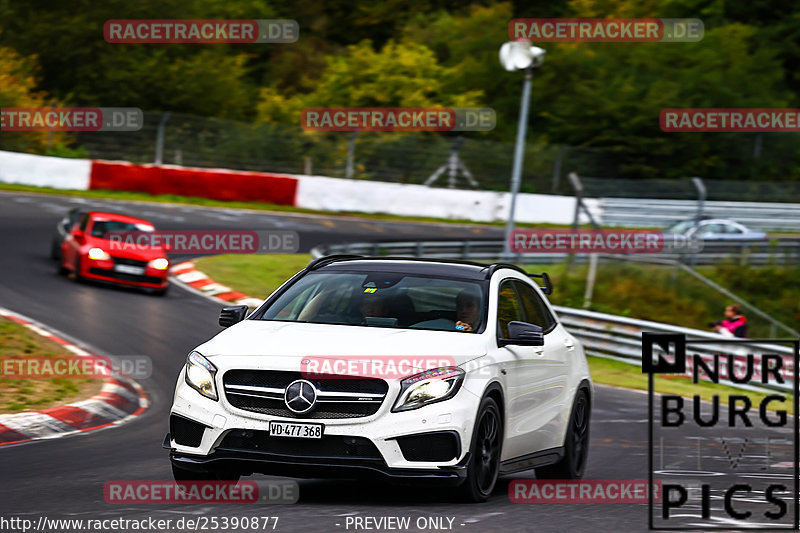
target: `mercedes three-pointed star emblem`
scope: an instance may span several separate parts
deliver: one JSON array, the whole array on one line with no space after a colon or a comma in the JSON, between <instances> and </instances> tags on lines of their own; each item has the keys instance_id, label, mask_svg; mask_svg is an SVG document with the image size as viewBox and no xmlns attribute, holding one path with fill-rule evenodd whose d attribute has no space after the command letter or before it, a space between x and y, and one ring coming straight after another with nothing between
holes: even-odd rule
<instances>
[{"instance_id":1,"label":"mercedes three-pointed star emblem","mask_svg":"<svg viewBox=\"0 0 800 533\"><path fill-rule=\"evenodd\" d=\"M313 384L306 380L301 379L293 382L286 388L284 395L284 402L288 409L295 413L300 414L307 412L313 408L316 403L317 391Z\"/></svg>"}]
</instances>

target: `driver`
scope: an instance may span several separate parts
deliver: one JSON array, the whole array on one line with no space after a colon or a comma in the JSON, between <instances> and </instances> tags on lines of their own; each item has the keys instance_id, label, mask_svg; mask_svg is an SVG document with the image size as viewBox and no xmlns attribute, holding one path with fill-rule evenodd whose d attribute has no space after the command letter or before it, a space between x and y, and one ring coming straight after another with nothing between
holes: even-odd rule
<instances>
[{"instance_id":1,"label":"driver","mask_svg":"<svg viewBox=\"0 0 800 533\"><path fill-rule=\"evenodd\" d=\"M456 316L455 329L468 332L473 331L480 321L480 310L479 301L476 295L465 289L458 294L456 301Z\"/></svg>"}]
</instances>

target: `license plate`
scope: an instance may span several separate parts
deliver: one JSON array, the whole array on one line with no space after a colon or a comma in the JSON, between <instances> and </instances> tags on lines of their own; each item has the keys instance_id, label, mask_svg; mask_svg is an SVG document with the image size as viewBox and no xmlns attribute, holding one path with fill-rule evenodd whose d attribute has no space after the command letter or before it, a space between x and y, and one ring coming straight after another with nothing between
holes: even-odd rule
<instances>
[{"instance_id":1,"label":"license plate","mask_svg":"<svg viewBox=\"0 0 800 533\"><path fill-rule=\"evenodd\" d=\"M114 270L118 272L127 274L136 275L143 275L145 272L145 268L141 267L125 265L118 264L114 266Z\"/></svg>"},{"instance_id":2,"label":"license plate","mask_svg":"<svg viewBox=\"0 0 800 533\"><path fill-rule=\"evenodd\" d=\"M310 438L319 439L323 436L324 428L324 424L304 423L280 422L270 422L269 427L269 432L271 436L279 437Z\"/></svg>"}]
</instances>

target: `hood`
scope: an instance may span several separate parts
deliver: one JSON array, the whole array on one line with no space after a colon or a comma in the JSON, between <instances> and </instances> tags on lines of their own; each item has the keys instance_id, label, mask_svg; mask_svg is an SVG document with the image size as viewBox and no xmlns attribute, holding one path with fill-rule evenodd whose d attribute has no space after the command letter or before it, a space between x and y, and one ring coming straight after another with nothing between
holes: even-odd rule
<instances>
[{"instance_id":1,"label":"hood","mask_svg":"<svg viewBox=\"0 0 800 533\"><path fill-rule=\"evenodd\" d=\"M220 357L235 359L237 364L245 364L250 368L297 369L303 359L370 360L376 360L412 363L419 371L438 366L461 365L486 354L486 343L483 335L467 333L357 326L300 323L277 321L245 320L223 331L197 348L199 352L213 361L215 365L229 367Z\"/></svg>"}]
</instances>

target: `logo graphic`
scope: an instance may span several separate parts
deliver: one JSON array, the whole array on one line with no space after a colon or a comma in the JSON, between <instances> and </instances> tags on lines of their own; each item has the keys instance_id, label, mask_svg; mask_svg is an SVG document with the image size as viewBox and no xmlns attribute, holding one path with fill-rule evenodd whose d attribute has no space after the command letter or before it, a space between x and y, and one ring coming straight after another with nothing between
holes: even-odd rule
<instances>
[{"instance_id":1,"label":"logo graphic","mask_svg":"<svg viewBox=\"0 0 800 533\"><path fill-rule=\"evenodd\" d=\"M686 370L686 341L684 335L676 334L659 334L644 332L642 335L642 372L646 374L662 373L676 373L683 374ZM657 361L654 361L654 348L660 348L664 353L668 355L672 352L672 361L665 358L660 354L656 353Z\"/></svg>"},{"instance_id":2,"label":"logo graphic","mask_svg":"<svg viewBox=\"0 0 800 533\"><path fill-rule=\"evenodd\" d=\"M688 339L682 334L642 333L642 372L648 375L649 479L649 529L656 530L798 529L800 482L798 478L798 365L800 341L781 339L734 339L710 336L701 340ZM654 391L665 384L680 385L680 394ZM661 497L658 502L651 493L660 485Z\"/></svg>"},{"instance_id":3,"label":"logo graphic","mask_svg":"<svg viewBox=\"0 0 800 533\"><path fill-rule=\"evenodd\" d=\"M300 379L293 382L286 388L284 396L285 405L293 412L299 414L305 413L312 409L316 403L317 390L310 381Z\"/></svg>"}]
</instances>

